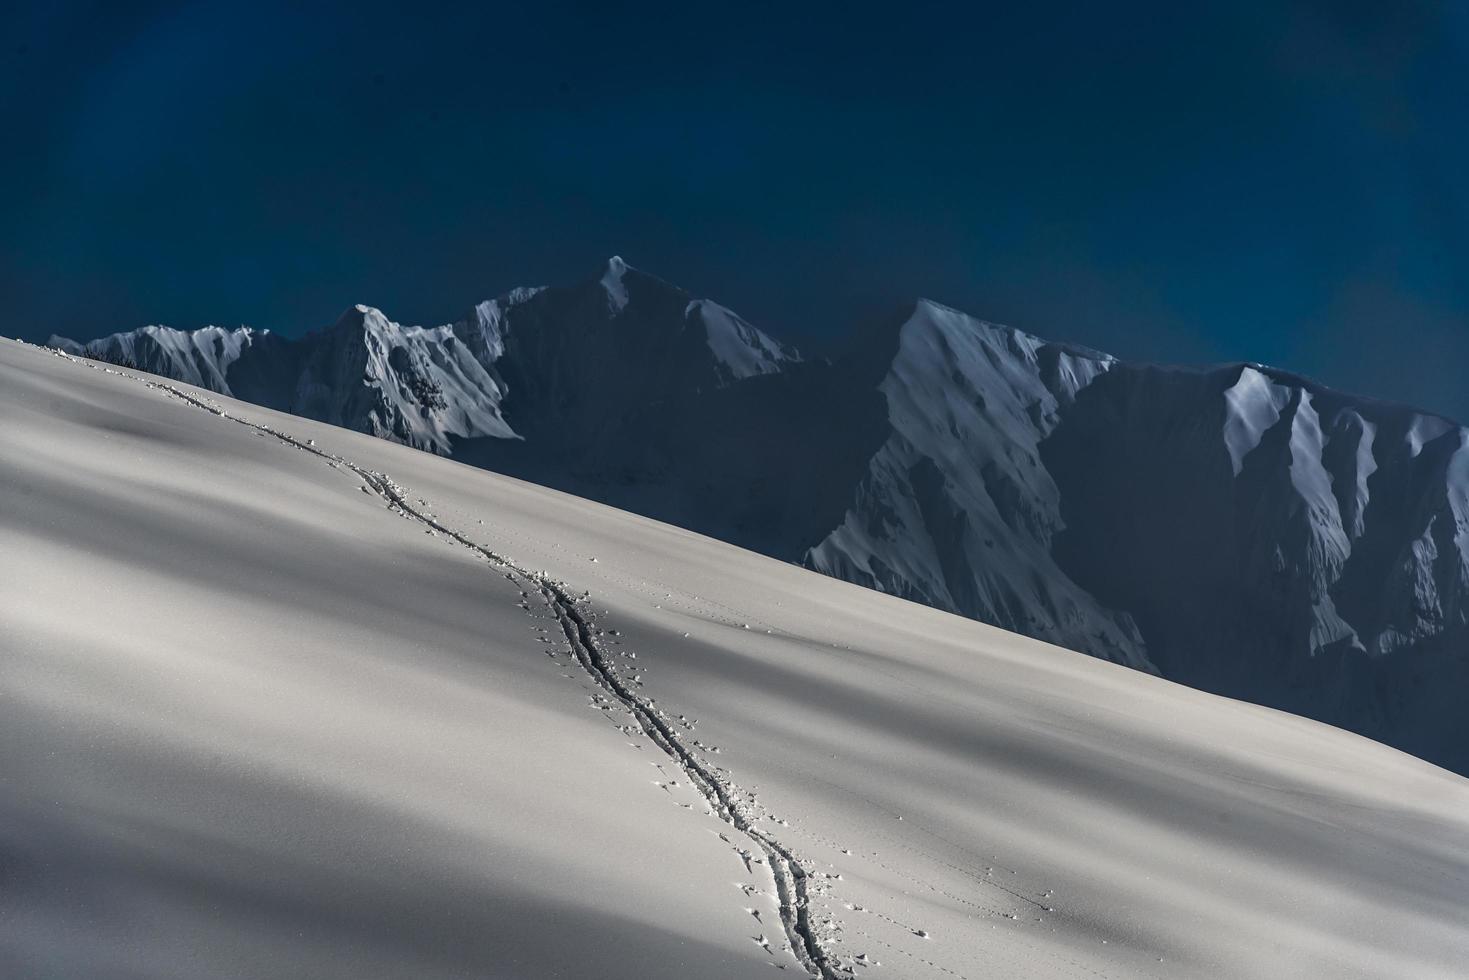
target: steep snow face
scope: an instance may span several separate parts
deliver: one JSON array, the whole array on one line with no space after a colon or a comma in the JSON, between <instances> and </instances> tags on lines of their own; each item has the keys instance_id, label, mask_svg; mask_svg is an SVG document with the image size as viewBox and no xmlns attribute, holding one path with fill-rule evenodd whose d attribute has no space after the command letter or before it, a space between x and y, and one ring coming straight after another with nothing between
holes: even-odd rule
<instances>
[{"instance_id":1,"label":"steep snow face","mask_svg":"<svg viewBox=\"0 0 1469 980\"><path fill-rule=\"evenodd\" d=\"M1127 616L1105 608L1062 573L1051 554L1051 538L1061 527L1058 488L1039 460L1039 446L1074 395L1113 364L1106 356L1065 349L926 301L920 303L898 331L898 349L880 389L887 401L891 436L873 460L841 525L806 554L807 564L824 572L1147 670L1153 670L1137 628Z\"/></svg>"},{"instance_id":2,"label":"steep snow face","mask_svg":"<svg viewBox=\"0 0 1469 980\"><path fill-rule=\"evenodd\" d=\"M1226 410L1224 432L1224 440L1230 456L1234 474L1239 476L1245 457L1256 449L1265 432L1279 420L1281 412L1291 395L1285 387L1273 383L1253 367L1247 366L1242 369L1238 380L1224 394Z\"/></svg>"},{"instance_id":3,"label":"steep snow face","mask_svg":"<svg viewBox=\"0 0 1469 980\"><path fill-rule=\"evenodd\" d=\"M1354 409L1347 407L1337 413L1334 431L1323 449L1323 462L1330 470L1333 489L1336 495L1344 529L1353 543L1364 533L1364 516L1369 496L1368 482L1377 469L1373 446L1377 431L1376 425L1367 421Z\"/></svg>"},{"instance_id":4,"label":"steep snow face","mask_svg":"<svg viewBox=\"0 0 1469 980\"><path fill-rule=\"evenodd\" d=\"M359 305L346 312L335 326L314 339L297 380L290 410L301 415L385 437L417 448L444 453L452 451L452 438L516 438L499 409L506 393L502 382L492 376L469 344L459 341L458 332L469 332L468 326L408 327L390 321L379 310ZM482 332L491 322L478 321L480 346L487 358L499 345L498 337ZM474 312L489 318L491 311L483 305Z\"/></svg>"},{"instance_id":5,"label":"steep snow face","mask_svg":"<svg viewBox=\"0 0 1469 980\"><path fill-rule=\"evenodd\" d=\"M1312 395L1301 388L1295 394L1295 413L1290 430L1288 462L1291 488L1295 491L1296 501L1292 502L1304 529L1305 544L1302 565L1307 571L1308 588L1307 599L1311 606L1311 626L1307 638L1308 651L1314 656L1330 645L1340 642L1356 643L1355 631L1337 614L1330 593L1330 584L1336 582L1350 553L1350 542L1324 461L1324 440L1319 417L1312 406Z\"/></svg>"},{"instance_id":6,"label":"steep snow face","mask_svg":"<svg viewBox=\"0 0 1469 980\"><path fill-rule=\"evenodd\" d=\"M728 309L708 300L694 300L685 309L685 319L691 326L704 331L706 342L725 381L730 382L753 376L778 372L789 364L799 360L798 354L757 329Z\"/></svg>"}]
</instances>

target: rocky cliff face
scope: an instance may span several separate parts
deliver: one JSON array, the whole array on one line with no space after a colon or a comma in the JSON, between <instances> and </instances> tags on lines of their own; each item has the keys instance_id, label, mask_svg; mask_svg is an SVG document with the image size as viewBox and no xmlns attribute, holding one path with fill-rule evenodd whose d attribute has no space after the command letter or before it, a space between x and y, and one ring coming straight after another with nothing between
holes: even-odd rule
<instances>
[{"instance_id":1,"label":"rocky cliff face","mask_svg":"<svg viewBox=\"0 0 1469 980\"><path fill-rule=\"evenodd\" d=\"M896 349L878 388L886 403L885 439L860 480L842 523L804 555L809 566L827 573L1145 670L1154 670L1132 617L1098 602L1061 571L1053 555L1054 538L1063 528L1060 489L1040 459L1040 448L1080 391L1114 366L1111 357L1058 346L922 301L896 331Z\"/></svg>"},{"instance_id":2,"label":"rocky cliff face","mask_svg":"<svg viewBox=\"0 0 1469 980\"><path fill-rule=\"evenodd\" d=\"M841 577L1205 689L1283 708L1361 732L1463 772L1469 767L1469 574L1469 432L1444 418L1344 395L1262 365L1185 368L1130 364L1104 354L1045 341L923 301L830 360L808 360L715 303L695 298L614 258L591 280L569 287L515 290L440 328L402 327L370 307L351 308L335 326L295 341L248 329L184 332L152 327L67 347L562 488L733 541Z\"/></svg>"},{"instance_id":3,"label":"rocky cliff face","mask_svg":"<svg viewBox=\"0 0 1469 980\"><path fill-rule=\"evenodd\" d=\"M1464 691L1466 659L1465 600L1469 587L1465 430L1444 419L1334 393L1281 372L1245 365L1198 372L1123 366L1082 393L1041 454L1062 490L1066 530L1057 542L1057 559L1070 577L1100 600L1133 614L1161 673L1184 683L1302 713L1391 742L1461 770L1469 767L1463 743L1464 725L1445 704L1447 690Z\"/></svg>"}]
</instances>

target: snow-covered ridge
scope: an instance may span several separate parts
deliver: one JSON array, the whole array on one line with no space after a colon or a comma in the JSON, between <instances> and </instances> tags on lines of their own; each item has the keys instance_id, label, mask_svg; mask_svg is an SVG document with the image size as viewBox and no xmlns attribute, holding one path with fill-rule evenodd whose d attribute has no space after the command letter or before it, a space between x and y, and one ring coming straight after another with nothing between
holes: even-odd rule
<instances>
[{"instance_id":1,"label":"snow-covered ridge","mask_svg":"<svg viewBox=\"0 0 1469 980\"><path fill-rule=\"evenodd\" d=\"M452 454L460 441L521 439L506 413L511 392L501 363L509 348L523 351L522 362L545 357L528 380L522 364L510 372L527 381L519 406L526 417L544 416L539 394L559 402L570 395L558 386L575 375L620 374L627 385L649 393L671 384L716 388L799 361L799 355L716 303L691 297L613 256L591 288L601 299L587 304L587 285L561 289L519 288L478 304L455 323L434 327L403 325L372 306L357 304L345 311L334 325L294 341L244 326L229 332L213 326L193 331L150 326L81 344L53 336L52 347L122 363L303 416L345 426L441 454ZM653 369L642 363L644 349L665 347L685 334L696 344L678 363ZM585 364L573 366L577 337L597 337L596 345L579 345ZM544 393L540 381L550 381L553 390Z\"/></svg>"},{"instance_id":2,"label":"snow-covered ridge","mask_svg":"<svg viewBox=\"0 0 1469 980\"><path fill-rule=\"evenodd\" d=\"M227 378L230 367L254 344L269 336L269 332L244 326L231 329L213 326L187 331L160 325L150 325L133 331L117 333L82 344L53 335L48 344L73 353L85 353L93 356L102 355L111 360L131 362L144 369L226 394L230 394Z\"/></svg>"},{"instance_id":3,"label":"snow-covered ridge","mask_svg":"<svg viewBox=\"0 0 1469 980\"><path fill-rule=\"evenodd\" d=\"M493 374L493 358L482 361L472 346L458 342L457 334L467 332L452 325L428 328L396 324L375 308L359 305L346 312L334 328L306 341L311 344L291 397L294 413L365 431L436 452L450 453L453 438L517 438L499 411L505 389ZM488 338L481 347L486 353L495 349Z\"/></svg>"},{"instance_id":4,"label":"snow-covered ridge","mask_svg":"<svg viewBox=\"0 0 1469 980\"><path fill-rule=\"evenodd\" d=\"M1438 416L1343 394L1258 363L1191 368L1136 364L1004 327L924 299L832 360L809 360L713 301L697 298L614 257L593 278L571 286L511 291L445 327L405 327L369 307L352 308L334 327L295 341L262 332L148 328L87 343L85 351L286 411L347 426L654 516L869 586L1203 688L1321 718L1469 772L1469 728L1451 695L1469 685L1469 487L1464 429Z\"/></svg>"}]
</instances>

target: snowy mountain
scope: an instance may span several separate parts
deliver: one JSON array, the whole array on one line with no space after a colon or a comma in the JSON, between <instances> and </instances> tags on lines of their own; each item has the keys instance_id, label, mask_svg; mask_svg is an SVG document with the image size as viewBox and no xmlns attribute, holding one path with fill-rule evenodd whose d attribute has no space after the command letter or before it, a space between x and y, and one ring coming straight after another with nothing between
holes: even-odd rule
<instances>
[{"instance_id":1,"label":"snowy mountain","mask_svg":"<svg viewBox=\"0 0 1469 980\"><path fill-rule=\"evenodd\" d=\"M713 302L696 299L612 257L599 279L568 289L519 289L478 305L456 323L432 328L397 324L376 308L360 305L348 309L334 325L295 341L246 327L230 331L215 327L189 332L155 325L81 344L55 337L50 343L65 350L119 362L301 416L340 425L441 454L451 454L459 440L525 438L503 415L508 376L514 379L517 417L527 432L574 430L590 437L623 410L681 401L702 391L779 370L800 356Z\"/></svg>"},{"instance_id":2,"label":"snowy mountain","mask_svg":"<svg viewBox=\"0 0 1469 980\"><path fill-rule=\"evenodd\" d=\"M402 327L366 306L351 309L335 326L297 341L247 329L182 332L153 327L63 349L120 361L273 408L355 429L646 514L845 579L1201 688L1299 713L1377 738L1464 773L1469 770L1469 722L1457 705L1469 681L1469 431L1440 417L1348 396L1265 366L1161 367L1056 344L925 301L864 332L832 360L807 360L730 312L611 258L597 276L575 286L510 292L443 328Z\"/></svg>"},{"instance_id":3,"label":"snowy mountain","mask_svg":"<svg viewBox=\"0 0 1469 980\"><path fill-rule=\"evenodd\" d=\"M880 353L887 370L878 387L887 405L883 444L868 464L842 522L805 554L809 566L836 576L953 611L1144 670L1154 670L1136 626L1129 615L1105 607L1066 575L1054 556L1053 540L1062 529L1060 490L1040 459L1040 449L1078 393L1115 364L1107 356L1060 347L923 301L885 343L897 349Z\"/></svg>"},{"instance_id":4,"label":"snowy mountain","mask_svg":"<svg viewBox=\"0 0 1469 980\"><path fill-rule=\"evenodd\" d=\"M1458 770L1469 770L1469 723L1456 705L1469 680L1469 431L1437 416L1343 395L1263 365L1178 368L1123 363L1103 354L1059 346L925 302L897 327L896 351L879 386L888 404L888 439L869 465L842 524L807 553L807 563L820 570L1146 670L1202 689L1289 710L1366 734Z\"/></svg>"}]
</instances>

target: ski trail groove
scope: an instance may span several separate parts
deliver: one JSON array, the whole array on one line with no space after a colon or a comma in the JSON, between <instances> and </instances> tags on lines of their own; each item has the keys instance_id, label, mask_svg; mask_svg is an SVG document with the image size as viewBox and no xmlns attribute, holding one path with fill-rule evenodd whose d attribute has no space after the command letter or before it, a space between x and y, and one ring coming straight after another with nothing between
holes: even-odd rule
<instances>
[{"instance_id":1,"label":"ski trail groove","mask_svg":"<svg viewBox=\"0 0 1469 980\"><path fill-rule=\"evenodd\" d=\"M113 369L104 369L163 391L189 404L262 433L351 471L372 491L400 513L461 544L524 583L534 586L560 625L579 665L590 678L632 714L647 737L681 767L717 816L756 843L765 856L776 886L780 917L793 954L810 975L821 980L850 980L855 974L823 946L810 920L808 873L794 852L772 835L758 828L741 797L745 795L734 782L722 778L684 745L676 731L646 699L624 684L595 641L590 615L582 612L565 585L542 572L531 572L409 504L409 491L386 476L258 422L251 422L169 384L151 381Z\"/></svg>"}]
</instances>

